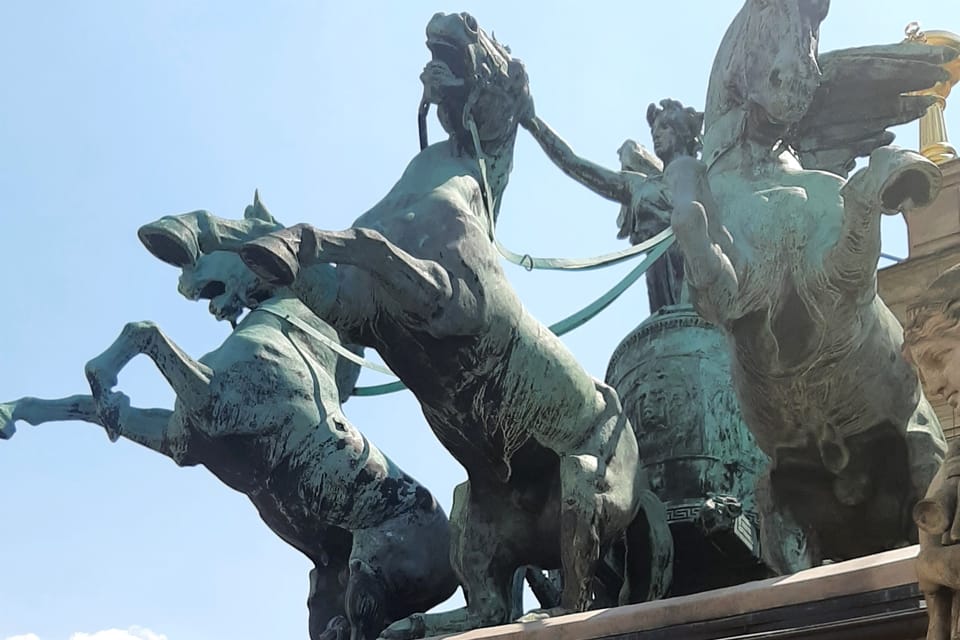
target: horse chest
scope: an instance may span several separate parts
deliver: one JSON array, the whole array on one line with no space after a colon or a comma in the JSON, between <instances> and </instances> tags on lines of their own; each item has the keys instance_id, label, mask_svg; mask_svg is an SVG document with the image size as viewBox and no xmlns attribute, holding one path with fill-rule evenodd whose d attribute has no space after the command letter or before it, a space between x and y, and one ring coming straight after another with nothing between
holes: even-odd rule
<instances>
[{"instance_id":1,"label":"horse chest","mask_svg":"<svg viewBox=\"0 0 960 640\"><path fill-rule=\"evenodd\" d=\"M369 228L380 232L394 244L417 257L428 257L423 253L435 253L464 235L465 226L470 218L479 229L482 221L482 201L478 184L471 176L453 176L441 182L398 186L384 199L355 222L354 226Z\"/></svg>"},{"instance_id":2,"label":"horse chest","mask_svg":"<svg viewBox=\"0 0 960 640\"><path fill-rule=\"evenodd\" d=\"M744 261L753 265L776 262L782 269L794 264L798 255L804 251L809 235L809 217L805 212L807 203L805 190L799 187L774 187L769 189L745 190L726 194L719 202L723 222L730 233L741 257Z\"/></svg>"}]
</instances>

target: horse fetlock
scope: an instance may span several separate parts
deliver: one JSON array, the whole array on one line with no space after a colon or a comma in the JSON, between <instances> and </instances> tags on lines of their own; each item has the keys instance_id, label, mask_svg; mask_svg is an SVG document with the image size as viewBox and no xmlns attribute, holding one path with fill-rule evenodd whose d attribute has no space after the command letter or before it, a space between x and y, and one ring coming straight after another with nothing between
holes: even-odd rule
<instances>
[{"instance_id":1,"label":"horse fetlock","mask_svg":"<svg viewBox=\"0 0 960 640\"><path fill-rule=\"evenodd\" d=\"M97 399L96 408L98 419L101 425L105 430L111 442L116 442L119 438L121 434L121 426L124 413L130 409L131 403L129 397L121 392L111 392Z\"/></svg>"},{"instance_id":2,"label":"horse fetlock","mask_svg":"<svg viewBox=\"0 0 960 640\"><path fill-rule=\"evenodd\" d=\"M330 619L325 628L320 634L315 637L311 637L311 640L348 640L350 637L350 626L345 616L339 615Z\"/></svg>"},{"instance_id":3,"label":"horse fetlock","mask_svg":"<svg viewBox=\"0 0 960 640\"><path fill-rule=\"evenodd\" d=\"M387 640L415 640L426 636L426 626L423 614L414 614L406 618L396 621L381 632L380 637Z\"/></svg>"},{"instance_id":4,"label":"horse fetlock","mask_svg":"<svg viewBox=\"0 0 960 640\"><path fill-rule=\"evenodd\" d=\"M116 371L106 365L103 356L99 356L85 364L84 370L85 375L91 390L91 394L98 399L107 395L116 385L118 381L118 377Z\"/></svg>"}]
</instances>

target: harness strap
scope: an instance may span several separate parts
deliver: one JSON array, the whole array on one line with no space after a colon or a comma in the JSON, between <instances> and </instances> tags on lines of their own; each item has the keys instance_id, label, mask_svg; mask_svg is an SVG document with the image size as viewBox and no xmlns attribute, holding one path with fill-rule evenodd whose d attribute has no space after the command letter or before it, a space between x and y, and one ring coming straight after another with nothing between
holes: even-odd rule
<instances>
[{"instance_id":1,"label":"harness strap","mask_svg":"<svg viewBox=\"0 0 960 640\"><path fill-rule=\"evenodd\" d=\"M533 257L528 254L520 255L505 247L496 236L493 213L495 204L488 180L486 159L481 146L476 125L472 117L467 117L466 122L471 134L476 151L481 175L484 201L488 214L487 218L488 235L501 255L510 262L523 267L530 271L536 269L574 271L586 271L615 265L642 253L647 253L673 236L672 228L668 227L659 233L641 243L622 250L588 258L551 258Z\"/></svg>"},{"instance_id":2,"label":"harness strap","mask_svg":"<svg viewBox=\"0 0 960 640\"><path fill-rule=\"evenodd\" d=\"M550 331L558 336L562 336L583 325L608 307L638 280L670 247L675 242L675 237L671 235L652 248L644 260L633 269L609 290L586 307L559 321L549 326ZM386 394L405 389L405 385L399 381L391 383L354 388L353 396L373 396Z\"/></svg>"},{"instance_id":3,"label":"harness strap","mask_svg":"<svg viewBox=\"0 0 960 640\"><path fill-rule=\"evenodd\" d=\"M279 308L274 303L268 302L255 308L255 310L264 311L289 323L326 346L342 357L356 364L395 378L397 377L389 368L368 360L357 354L352 352L337 341L330 338L297 317Z\"/></svg>"},{"instance_id":4,"label":"harness strap","mask_svg":"<svg viewBox=\"0 0 960 640\"><path fill-rule=\"evenodd\" d=\"M576 271L585 271L614 265L645 252L646 258L609 290L587 306L549 327L555 335L561 336L581 326L604 310L617 299L645 273L676 241L670 226L648 240L624 250L584 259L554 258L541 258L518 254L503 246L496 237L495 229L493 193L490 188L488 179L486 157L483 152L475 122L467 113L464 119L473 141L480 170L484 203L487 214L488 235L501 255L507 260L529 270L538 269ZM406 385L399 381L378 385L356 387L352 393L356 396L372 396L388 394L405 389ZM352 361L395 377L392 372L351 353L338 344L323 336L324 342ZM426 130L423 104L422 102L418 120L421 150L427 145Z\"/></svg>"}]
</instances>

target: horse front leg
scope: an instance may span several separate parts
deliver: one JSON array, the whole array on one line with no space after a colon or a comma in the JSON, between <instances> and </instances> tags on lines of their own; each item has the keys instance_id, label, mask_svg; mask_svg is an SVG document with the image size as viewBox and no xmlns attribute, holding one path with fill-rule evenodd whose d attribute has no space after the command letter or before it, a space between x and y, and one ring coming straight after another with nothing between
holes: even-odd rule
<instances>
[{"instance_id":1,"label":"horse front leg","mask_svg":"<svg viewBox=\"0 0 960 640\"><path fill-rule=\"evenodd\" d=\"M240 251L241 259L260 277L269 282L282 286L294 284L307 267L322 262L349 265L368 273L388 300L387 307L422 321L434 335L474 331L473 321L482 317L482 298L459 279L452 278L450 273L436 261L417 258L399 248L378 232L367 228L352 228L342 231L319 230L306 224L299 224L268 235L246 244ZM322 317L325 313L309 306ZM296 283L295 290L304 285ZM371 292L363 292L369 298Z\"/></svg>"},{"instance_id":2,"label":"horse front leg","mask_svg":"<svg viewBox=\"0 0 960 640\"><path fill-rule=\"evenodd\" d=\"M92 397L85 395L77 395L65 398L48 400L30 397L25 397L15 401L6 403L0 403L0 439L10 439L16 431L15 422L22 421L35 426L43 423L78 420L98 424L95 404Z\"/></svg>"},{"instance_id":3,"label":"horse front leg","mask_svg":"<svg viewBox=\"0 0 960 640\"><path fill-rule=\"evenodd\" d=\"M217 217L208 211L202 210L164 217L140 227L138 237L148 250L156 257L169 264L179 267L195 264L201 255L217 251L236 251L250 238L279 229L281 225L268 214L255 193L254 205L248 206L243 220L231 220Z\"/></svg>"},{"instance_id":4,"label":"horse front leg","mask_svg":"<svg viewBox=\"0 0 960 640\"><path fill-rule=\"evenodd\" d=\"M19 420L35 426L48 422L81 421L103 426L100 420L98 405L94 398L88 395L77 395L59 399L45 399L26 397L10 403L0 403L0 438L9 439L15 433L15 423ZM146 409L130 407L127 398L122 394L114 394L110 397L118 407L118 420L112 433L107 431L113 441L120 435L170 457L172 439L169 437L172 411L158 408Z\"/></svg>"},{"instance_id":5,"label":"horse front leg","mask_svg":"<svg viewBox=\"0 0 960 640\"><path fill-rule=\"evenodd\" d=\"M707 181L705 164L691 157L682 157L675 160L665 169L664 178L672 195L674 206L671 218L671 225L684 260L685 274L696 310L707 320L719 326L725 326L734 309L739 291L738 275L734 266L738 260L737 250L729 233L720 220L720 213Z\"/></svg>"},{"instance_id":6,"label":"horse front leg","mask_svg":"<svg viewBox=\"0 0 960 640\"><path fill-rule=\"evenodd\" d=\"M152 322L134 322L126 325L117 339L107 350L87 363L85 371L97 409L99 421L113 438L120 432L120 417L128 403L121 394L113 392L119 373L125 365L137 355L144 354L151 358L176 393L178 399L189 410L196 410L205 406L209 400L208 388L213 371L208 367L192 359L177 346Z\"/></svg>"},{"instance_id":7,"label":"horse front leg","mask_svg":"<svg viewBox=\"0 0 960 640\"><path fill-rule=\"evenodd\" d=\"M857 293L871 297L875 294L875 276L881 248L881 214L891 215L929 204L938 194L942 179L940 171L933 163L917 153L889 146L877 149L871 155L869 165L854 174L841 189L843 200L844 214L839 237L825 257L824 266L829 286L846 294Z\"/></svg>"}]
</instances>

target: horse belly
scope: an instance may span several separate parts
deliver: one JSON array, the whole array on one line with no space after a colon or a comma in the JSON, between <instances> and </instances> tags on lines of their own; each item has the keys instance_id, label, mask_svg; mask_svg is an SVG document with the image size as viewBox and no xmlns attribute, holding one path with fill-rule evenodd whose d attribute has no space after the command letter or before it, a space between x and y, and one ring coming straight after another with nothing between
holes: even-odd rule
<instances>
[{"instance_id":1,"label":"horse belly","mask_svg":"<svg viewBox=\"0 0 960 640\"><path fill-rule=\"evenodd\" d=\"M497 411L496 422L507 425L522 425L530 435L541 444L559 453L574 453L577 446L586 440L605 408L595 379L590 376L561 341L546 327L524 311L524 316L513 342L508 365L497 385L503 400Z\"/></svg>"},{"instance_id":2,"label":"horse belly","mask_svg":"<svg viewBox=\"0 0 960 640\"><path fill-rule=\"evenodd\" d=\"M737 380L745 413L752 414L749 423L763 426L756 435L762 448L770 454L777 447L802 447L826 427L833 429L844 439L865 432L878 425L889 424L904 434L918 402L920 390L916 375L900 355L901 334L899 325L878 297L842 327L830 326L818 348L811 352L803 367L796 367L782 373L774 370L746 369L739 362Z\"/></svg>"}]
</instances>

